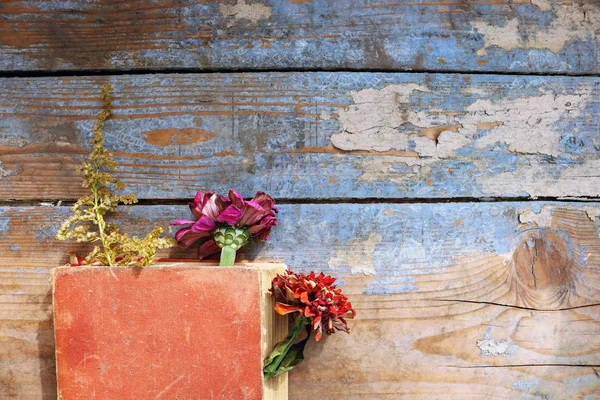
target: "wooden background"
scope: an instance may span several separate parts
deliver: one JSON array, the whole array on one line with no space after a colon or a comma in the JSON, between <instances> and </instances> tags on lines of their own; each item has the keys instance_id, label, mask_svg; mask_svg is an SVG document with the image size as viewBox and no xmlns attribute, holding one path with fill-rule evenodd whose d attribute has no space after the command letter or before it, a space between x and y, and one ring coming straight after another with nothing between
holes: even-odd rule
<instances>
[{"instance_id":1,"label":"wooden background","mask_svg":"<svg viewBox=\"0 0 600 400\"><path fill-rule=\"evenodd\" d=\"M309 347L307 361L290 375L290 399L543 399L600 399L600 5L597 0L567 1L541 0L234 0L228 1L190 0L118 1L0 0L0 399L56 399L49 268L67 262L66 251L85 248L52 238L70 203L83 192L75 169L86 153L103 82L114 84L115 118L106 125L107 144L122 167L119 175L141 199L140 205L123 207L116 217L132 232L144 233L149 225L189 216L186 203L198 189L237 189L248 198L258 189L272 193L281 203L280 224L267 244L248 247L245 257L283 260L296 271L318 270L337 275L359 313L350 335L337 334ZM195 252L173 249L162 256L193 257Z\"/></svg>"}]
</instances>

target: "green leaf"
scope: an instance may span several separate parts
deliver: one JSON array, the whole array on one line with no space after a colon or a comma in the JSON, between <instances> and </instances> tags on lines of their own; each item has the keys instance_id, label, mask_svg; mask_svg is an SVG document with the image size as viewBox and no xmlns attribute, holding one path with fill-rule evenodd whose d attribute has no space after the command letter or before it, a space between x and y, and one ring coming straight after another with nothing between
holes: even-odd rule
<instances>
[{"instance_id":1,"label":"green leaf","mask_svg":"<svg viewBox=\"0 0 600 400\"><path fill-rule=\"evenodd\" d=\"M310 336L310 331L311 319L303 316L298 316L286 338L275 345L272 351L265 361L265 365L263 371L265 379L269 377L274 377L289 371L298 365L304 360L303 353L304 348ZM294 343L304 328L306 328L308 333L306 338L297 343Z\"/></svg>"},{"instance_id":2,"label":"green leaf","mask_svg":"<svg viewBox=\"0 0 600 400\"><path fill-rule=\"evenodd\" d=\"M285 355L285 352L290 348L290 344L293 339L289 336L285 339L277 343L265 361L264 360L265 366L265 370L274 368L278 367L272 363L276 358L282 355Z\"/></svg>"},{"instance_id":3,"label":"green leaf","mask_svg":"<svg viewBox=\"0 0 600 400\"><path fill-rule=\"evenodd\" d=\"M276 368L272 368L267 371L264 371L265 375L265 378L270 377L275 377L290 371L291 370L301 364L304 360L303 352L306 344L309 340L309 336L301 341L291 346L290 347L287 353L283 358L280 363Z\"/></svg>"}]
</instances>

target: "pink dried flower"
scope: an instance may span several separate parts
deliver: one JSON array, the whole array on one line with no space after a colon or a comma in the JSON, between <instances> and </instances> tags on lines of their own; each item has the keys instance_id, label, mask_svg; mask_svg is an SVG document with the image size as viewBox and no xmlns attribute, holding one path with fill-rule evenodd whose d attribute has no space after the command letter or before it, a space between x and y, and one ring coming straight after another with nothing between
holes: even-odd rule
<instances>
[{"instance_id":1,"label":"pink dried flower","mask_svg":"<svg viewBox=\"0 0 600 400\"><path fill-rule=\"evenodd\" d=\"M228 197L219 195L212 191L204 192L198 191L194 199L189 205L195 220L175 220L170 224L176 226L187 225L176 233L175 238L180 245L187 247L200 241L199 254L200 258L205 258L226 248L234 252L245 245L250 237L257 237L263 241L269 238L271 228L277 224L276 214L278 210L272 197L259 191L251 201L244 200L241 195L234 190L230 190Z\"/></svg>"}]
</instances>

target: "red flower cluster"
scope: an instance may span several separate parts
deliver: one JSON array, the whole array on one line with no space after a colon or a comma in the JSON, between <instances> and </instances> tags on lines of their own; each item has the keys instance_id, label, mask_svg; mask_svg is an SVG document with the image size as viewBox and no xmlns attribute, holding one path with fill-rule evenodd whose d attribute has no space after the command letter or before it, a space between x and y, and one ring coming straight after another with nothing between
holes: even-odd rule
<instances>
[{"instance_id":1,"label":"red flower cluster","mask_svg":"<svg viewBox=\"0 0 600 400\"><path fill-rule=\"evenodd\" d=\"M313 271L309 274L295 273L287 271L286 275L277 275L273 280L272 294L278 301L275 306L275 310L281 315L297 312L302 316L311 319L312 330L316 332L315 341L321 340L323 328L327 334L333 334L336 330L350 332L345 318L354 318L356 313L346 296L342 294L341 289L332 284L337 280L322 273L317 276Z\"/></svg>"}]
</instances>

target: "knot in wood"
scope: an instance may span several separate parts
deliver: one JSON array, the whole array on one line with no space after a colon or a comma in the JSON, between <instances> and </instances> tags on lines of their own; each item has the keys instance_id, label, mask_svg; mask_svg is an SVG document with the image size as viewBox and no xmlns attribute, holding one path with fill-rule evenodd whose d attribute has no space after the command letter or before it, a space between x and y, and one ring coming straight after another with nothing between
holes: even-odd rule
<instances>
[{"instance_id":1,"label":"knot in wood","mask_svg":"<svg viewBox=\"0 0 600 400\"><path fill-rule=\"evenodd\" d=\"M567 233L545 228L543 229L532 229L523 233L513 253L512 259L516 284L517 296L524 306L542 309L555 309L565 306L568 301L569 294L572 283L572 275L574 252Z\"/></svg>"}]
</instances>

